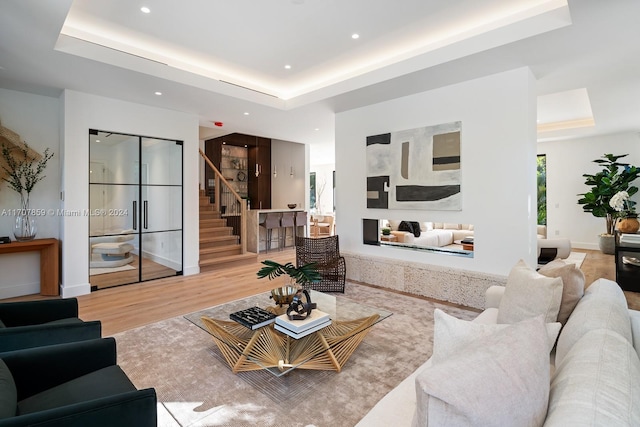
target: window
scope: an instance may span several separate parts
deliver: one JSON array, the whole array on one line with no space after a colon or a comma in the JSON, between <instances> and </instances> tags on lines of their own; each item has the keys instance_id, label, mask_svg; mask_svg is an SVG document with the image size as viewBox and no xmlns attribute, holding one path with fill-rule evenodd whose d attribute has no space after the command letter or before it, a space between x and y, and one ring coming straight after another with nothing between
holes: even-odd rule
<instances>
[{"instance_id":1,"label":"window","mask_svg":"<svg viewBox=\"0 0 640 427\"><path fill-rule=\"evenodd\" d=\"M311 171L310 176L310 208L312 209L316 209L316 173Z\"/></svg>"},{"instance_id":2,"label":"window","mask_svg":"<svg viewBox=\"0 0 640 427\"><path fill-rule=\"evenodd\" d=\"M547 223L546 189L546 155L538 155L537 158L537 225L546 225Z\"/></svg>"}]
</instances>

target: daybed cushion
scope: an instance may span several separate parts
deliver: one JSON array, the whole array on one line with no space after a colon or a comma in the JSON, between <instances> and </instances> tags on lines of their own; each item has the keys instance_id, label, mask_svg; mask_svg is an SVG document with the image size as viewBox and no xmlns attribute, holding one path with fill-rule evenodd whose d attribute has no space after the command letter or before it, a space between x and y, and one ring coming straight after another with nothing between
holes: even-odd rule
<instances>
[{"instance_id":1,"label":"daybed cushion","mask_svg":"<svg viewBox=\"0 0 640 427\"><path fill-rule=\"evenodd\" d=\"M122 255L130 252L134 250L134 246L128 243L119 242L119 243L114 242L97 243L92 245L92 251L95 253L111 255Z\"/></svg>"},{"instance_id":2,"label":"daybed cushion","mask_svg":"<svg viewBox=\"0 0 640 427\"><path fill-rule=\"evenodd\" d=\"M119 394L137 390L119 366L113 365L80 377L27 398L18 403L18 415L32 413L74 404L100 398Z\"/></svg>"},{"instance_id":3,"label":"daybed cushion","mask_svg":"<svg viewBox=\"0 0 640 427\"><path fill-rule=\"evenodd\" d=\"M416 378L416 390L417 404L412 426L465 426L476 425L501 427L507 425L541 426L546 416L549 393L549 356L539 349L547 347L547 335L544 325L544 317L540 316L510 325L472 343L464 350L452 355L445 360L427 367Z\"/></svg>"},{"instance_id":4,"label":"daybed cushion","mask_svg":"<svg viewBox=\"0 0 640 427\"><path fill-rule=\"evenodd\" d=\"M557 343L556 354L556 364L560 364L573 345L588 331L596 329L607 329L618 333L626 339L629 343L633 345L630 317L625 296L623 292L616 282L605 279L598 279L587 288L584 295L575 308L571 316L565 325Z\"/></svg>"},{"instance_id":5,"label":"daybed cushion","mask_svg":"<svg viewBox=\"0 0 640 427\"><path fill-rule=\"evenodd\" d=\"M548 414L545 426L555 427L576 426L640 426L640 362L635 351L627 339L615 332L604 329L595 329L584 334L575 344L561 362L557 364L551 385Z\"/></svg>"},{"instance_id":6,"label":"daybed cushion","mask_svg":"<svg viewBox=\"0 0 640 427\"><path fill-rule=\"evenodd\" d=\"M558 259L550 262L538 270L539 273L547 277L561 277L563 285L561 303L557 321L564 325L568 319L578 302L584 294L585 278L584 273L572 263L568 264Z\"/></svg>"},{"instance_id":7,"label":"daybed cushion","mask_svg":"<svg viewBox=\"0 0 640 427\"><path fill-rule=\"evenodd\" d=\"M12 375L9 369L6 365L3 360L0 359L0 419L16 416L17 402L17 389Z\"/></svg>"},{"instance_id":8,"label":"daybed cushion","mask_svg":"<svg viewBox=\"0 0 640 427\"><path fill-rule=\"evenodd\" d=\"M562 295L562 279L545 277L528 267L524 261L520 260L512 269L508 277L504 295L500 302L498 314L498 323L513 323L543 314L547 323L552 323L557 321Z\"/></svg>"}]
</instances>

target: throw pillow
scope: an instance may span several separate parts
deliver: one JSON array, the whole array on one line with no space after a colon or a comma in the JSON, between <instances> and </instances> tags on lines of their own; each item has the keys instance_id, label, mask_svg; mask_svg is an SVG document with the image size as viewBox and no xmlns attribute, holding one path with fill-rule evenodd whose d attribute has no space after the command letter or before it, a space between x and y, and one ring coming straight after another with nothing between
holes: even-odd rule
<instances>
[{"instance_id":1,"label":"throw pillow","mask_svg":"<svg viewBox=\"0 0 640 427\"><path fill-rule=\"evenodd\" d=\"M0 359L0 419L12 417L16 415L17 407L17 393L16 386L11 373L4 361Z\"/></svg>"},{"instance_id":2,"label":"throw pillow","mask_svg":"<svg viewBox=\"0 0 640 427\"><path fill-rule=\"evenodd\" d=\"M417 403L412 426L488 426L499 426L514 425L541 426L545 419L548 403L550 378L548 353L539 350L549 345L542 315L538 317L504 327L482 340L475 342L445 360L425 368L416 378L416 391Z\"/></svg>"},{"instance_id":3,"label":"throw pillow","mask_svg":"<svg viewBox=\"0 0 640 427\"><path fill-rule=\"evenodd\" d=\"M568 319L578 302L582 297L584 293L585 277L583 272L573 264L568 264L563 261L558 259L550 262L538 270L539 273L547 277L561 277L563 284L561 303L557 321L564 325Z\"/></svg>"},{"instance_id":4,"label":"throw pillow","mask_svg":"<svg viewBox=\"0 0 640 427\"><path fill-rule=\"evenodd\" d=\"M431 231L434 229L433 222L423 222L420 230Z\"/></svg>"},{"instance_id":5,"label":"throw pillow","mask_svg":"<svg viewBox=\"0 0 640 427\"><path fill-rule=\"evenodd\" d=\"M524 261L520 260L512 269L507 279L504 295L499 306L497 323L513 323L543 314L547 323L557 322L561 301L563 284L561 278L547 278L528 267Z\"/></svg>"},{"instance_id":6,"label":"throw pillow","mask_svg":"<svg viewBox=\"0 0 640 427\"><path fill-rule=\"evenodd\" d=\"M454 356L475 342L482 342L489 336L495 332L511 326L507 324L484 324L476 322L462 320L448 314L439 309L435 309L434 314L434 330L432 359L432 363L437 363L442 361L446 361L449 357ZM552 350L561 327L560 323L557 322L553 323L546 323L547 343L547 348L549 354Z\"/></svg>"},{"instance_id":7,"label":"throw pillow","mask_svg":"<svg viewBox=\"0 0 640 427\"><path fill-rule=\"evenodd\" d=\"M420 237L421 232L420 225L418 222L408 221L403 221L399 224L398 231L404 231L413 233L415 237Z\"/></svg>"}]
</instances>

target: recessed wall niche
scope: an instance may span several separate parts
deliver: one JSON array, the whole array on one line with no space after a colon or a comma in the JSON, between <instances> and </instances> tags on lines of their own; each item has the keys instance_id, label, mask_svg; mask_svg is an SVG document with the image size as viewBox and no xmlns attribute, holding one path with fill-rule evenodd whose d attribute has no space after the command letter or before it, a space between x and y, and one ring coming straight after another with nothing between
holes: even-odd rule
<instances>
[{"instance_id":1,"label":"recessed wall niche","mask_svg":"<svg viewBox=\"0 0 640 427\"><path fill-rule=\"evenodd\" d=\"M473 259L474 253L474 226L470 224L464 224L424 221L418 221L387 219L363 219L363 244L392 247L396 248L468 257Z\"/></svg>"}]
</instances>

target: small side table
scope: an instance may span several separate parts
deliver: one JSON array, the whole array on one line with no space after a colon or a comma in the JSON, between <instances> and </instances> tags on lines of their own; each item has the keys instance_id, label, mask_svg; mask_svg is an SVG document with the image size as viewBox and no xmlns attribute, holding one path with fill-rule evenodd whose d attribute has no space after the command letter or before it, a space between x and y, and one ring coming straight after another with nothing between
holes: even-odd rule
<instances>
[{"instance_id":1,"label":"small side table","mask_svg":"<svg viewBox=\"0 0 640 427\"><path fill-rule=\"evenodd\" d=\"M388 234L390 235L381 235L380 238L381 241L392 242L396 242L397 240L397 236L393 234Z\"/></svg>"}]
</instances>

